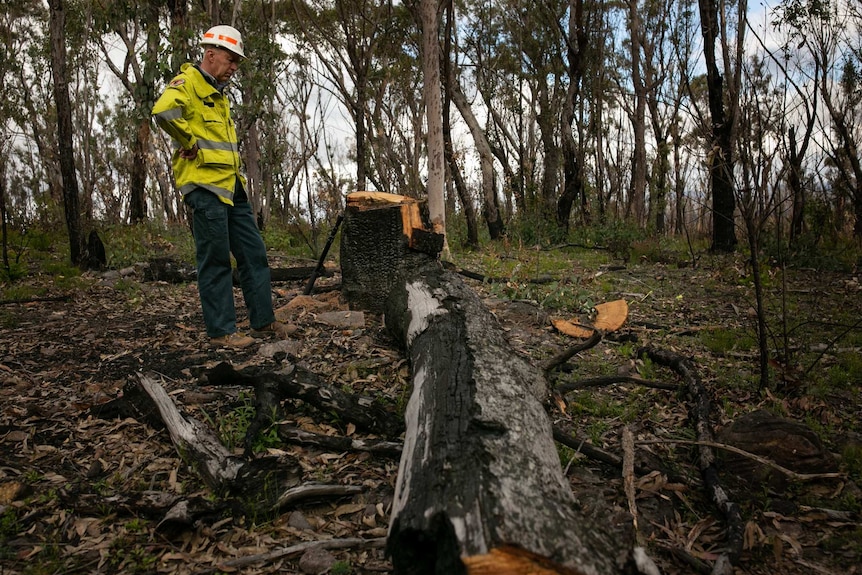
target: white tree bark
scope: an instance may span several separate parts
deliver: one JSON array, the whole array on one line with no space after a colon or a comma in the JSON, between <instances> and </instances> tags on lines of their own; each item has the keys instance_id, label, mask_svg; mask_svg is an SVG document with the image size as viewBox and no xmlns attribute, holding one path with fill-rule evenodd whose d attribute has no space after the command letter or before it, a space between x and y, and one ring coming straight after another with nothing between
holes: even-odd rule
<instances>
[{"instance_id":1,"label":"white tree bark","mask_svg":"<svg viewBox=\"0 0 862 575\"><path fill-rule=\"evenodd\" d=\"M428 160L428 180L427 184L428 204L433 232L445 235L445 188L444 184L445 168L439 52L438 34L439 24L439 0L420 0L420 18L422 25L422 52L424 85L423 90L425 103L427 127L426 143ZM449 251L444 246L444 255Z\"/></svg>"}]
</instances>

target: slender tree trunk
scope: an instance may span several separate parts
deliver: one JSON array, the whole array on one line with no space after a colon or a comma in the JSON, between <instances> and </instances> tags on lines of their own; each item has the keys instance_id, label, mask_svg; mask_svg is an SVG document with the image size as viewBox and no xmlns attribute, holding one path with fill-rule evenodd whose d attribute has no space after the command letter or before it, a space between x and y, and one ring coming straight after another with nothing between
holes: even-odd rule
<instances>
[{"instance_id":1,"label":"slender tree trunk","mask_svg":"<svg viewBox=\"0 0 862 575\"><path fill-rule=\"evenodd\" d=\"M735 208L735 188L733 182L733 165L732 120L727 117L724 102L725 93L723 76L718 69L715 50L718 36L718 8L715 0L699 0L699 5L707 73L708 98L711 117L711 138L708 163L712 190L712 250L719 252L731 252L735 250L737 243L734 218Z\"/></svg>"},{"instance_id":2,"label":"slender tree trunk","mask_svg":"<svg viewBox=\"0 0 862 575\"><path fill-rule=\"evenodd\" d=\"M454 186L462 207L467 230L466 247L475 248L479 247L478 228L475 207L462 177L453 147L448 110L450 101L447 93L444 106L443 127L446 159Z\"/></svg>"},{"instance_id":3,"label":"slender tree trunk","mask_svg":"<svg viewBox=\"0 0 862 575\"><path fill-rule=\"evenodd\" d=\"M130 174L130 195L129 218L133 224L146 220L148 216L146 190L148 167L148 150L150 145L151 127L150 110L155 97L155 82L157 71L157 62L160 45L159 4L153 0L149 0L145 5L145 10L147 41L146 55L143 59L143 76L137 79L135 99L138 110L138 128L135 141L132 146L133 162Z\"/></svg>"},{"instance_id":4,"label":"slender tree trunk","mask_svg":"<svg viewBox=\"0 0 862 575\"><path fill-rule=\"evenodd\" d=\"M147 172L147 152L150 142L150 120L146 119L139 122L132 153L133 161L130 171L130 194L129 219L131 223L138 223L147 220L146 190Z\"/></svg>"},{"instance_id":5,"label":"slender tree trunk","mask_svg":"<svg viewBox=\"0 0 862 575\"><path fill-rule=\"evenodd\" d=\"M566 45L566 61L569 78L569 85L567 89L565 106L562 116L562 155L564 182L563 189L556 206L556 219L559 230L564 236L568 234L573 206L579 201L583 221L588 220L587 198L582 166L582 152L575 138L575 127L584 70L585 51L587 47L588 35L585 23L584 4L583 0L569 0L569 4Z\"/></svg>"},{"instance_id":6,"label":"slender tree trunk","mask_svg":"<svg viewBox=\"0 0 862 575\"><path fill-rule=\"evenodd\" d=\"M357 70L356 102L354 108L356 139L356 185L358 190L363 191L367 188L367 170L368 142L366 122L365 119L366 115L365 111L368 103L367 90L367 82L364 75Z\"/></svg>"},{"instance_id":7,"label":"slender tree trunk","mask_svg":"<svg viewBox=\"0 0 862 575\"><path fill-rule=\"evenodd\" d=\"M482 180L483 212L491 239L496 240L502 237L505 229L500 212L496 188L496 178L493 164L494 156L486 135L457 82L452 78L449 84L451 97L469 129L479 157Z\"/></svg>"},{"instance_id":8,"label":"slender tree trunk","mask_svg":"<svg viewBox=\"0 0 862 575\"><path fill-rule=\"evenodd\" d=\"M176 73L180 68L183 63L190 60L189 48L189 44L187 36L188 30L187 20L188 10L188 4L187 0L168 0L167 4L170 15L170 30L169 35L171 47L171 65L170 69L171 73Z\"/></svg>"},{"instance_id":9,"label":"slender tree trunk","mask_svg":"<svg viewBox=\"0 0 862 575\"><path fill-rule=\"evenodd\" d=\"M685 202L685 182L682 176L682 145L679 136L679 131L678 127L675 123L672 129L673 152L674 192L676 220L674 226L674 233L681 236L685 231L685 219L686 215Z\"/></svg>"},{"instance_id":10,"label":"slender tree trunk","mask_svg":"<svg viewBox=\"0 0 862 575\"><path fill-rule=\"evenodd\" d=\"M257 121L253 121L248 127L244 138L246 142L244 160L248 185L247 194L260 229L264 228L268 219L264 213L265 203L261 191L261 151L260 133Z\"/></svg>"},{"instance_id":11,"label":"slender tree trunk","mask_svg":"<svg viewBox=\"0 0 862 575\"><path fill-rule=\"evenodd\" d=\"M752 275L755 291L756 311L760 372L759 390L768 389L769 375L769 348L767 338L766 323L762 279L759 264L759 249L760 245L759 238L761 229L755 222L756 217L752 208L748 207L745 211L745 221L749 246Z\"/></svg>"},{"instance_id":12,"label":"slender tree trunk","mask_svg":"<svg viewBox=\"0 0 862 575\"><path fill-rule=\"evenodd\" d=\"M0 238L2 250L2 256L3 268L6 272L7 276L7 281L11 281L11 270L8 252L8 235L7 220L6 197L6 162L0 168Z\"/></svg>"},{"instance_id":13,"label":"slender tree trunk","mask_svg":"<svg viewBox=\"0 0 862 575\"><path fill-rule=\"evenodd\" d=\"M836 107L831 98L828 76L824 72L821 76L820 89L824 97L824 102L829 112L833 126L839 138L839 142L834 147L842 152L847 165L841 169L843 176L849 185L855 218L854 235L857 239L862 239L862 162L859 155L859 150L856 139L842 110Z\"/></svg>"},{"instance_id":14,"label":"slender tree trunk","mask_svg":"<svg viewBox=\"0 0 862 575\"><path fill-rule=\"evenodd\" d=\"M792 195L792 212L790 230L790 243L793 244L804 232L805 193L802 182L802 157L798 154L795 129L792 125L788 130L789 148L789 163L788 186Z\"/></svg>"},{"instance_id":15,"label":"slender tree trunk","mask_svg":"<svg viewBox=\"0 0 862 575\"><path fill-rule=\"evenodd\" d=\"M451 61L451 44L453 21L453 0L446 0L446 30L443 54L443 72L444 80L443 131L446 159L454 186L461 203L467 228L466 246L476 249L479 245L475 208L465 185L455 156L452 139L450 115L453 88L457 86ZM490 155L490 149L488 145L488 152Z\"/></svg>"},{"instance_id":16,"label":"slender tree trunk","mask_svg":"<svg viewBox=\"0 0 862 575\"><path fill-rule=\"evenodd\" d=\"M427 144L428 176L427 189L429 210L433 231L445 235L446 230L444 188L445 167L444 162L444 145L442 129L442 103L440 73L438 32L439 28L439 0L420 0L420 20L422 24L423 94L425 103L427 126Z\"/></svg>"},{"instance_id":17,"label":"slender tree trunk","mask_svg":"<svg viewBox=\"0 0 862 575\"><path fill-rule=\"evenodd\" d=\"M640 18L638 0L629 0L630 53L631 57L632 78L635 100L635 106L631 120L634 136L634 146L632 160L632 170L631 195L626 212L630 210L638 227L645 221L645 199L647 180L646 129L646 104L647 88L643 79L641 65L641 49L643 32Z\"/></svg>"},{"instance_id":18,"label":"slender tree trunk","mask_svg":"<svg viewBox=\"0 0 862 575\"><path fill-rule=\"evenodd\" d=\"M84 240L80 221L78 187L73 151L71 108L67 79L67 61L65 37L65 9L63 0L50 0L50 28L52 69L54 94L57 113L59 156L62 179L65 216L70 245L70 254L72 263L78 265L83 262L84 250Z\"/></svg>"},{"instance_id":19,"label":"slender tree trunk","mask_svg":"<svg viewBox=\"0 0 862 575\"><path fill-rule=\"evenodd\" d=\"M540 204L541 216L551 218L556 218L557 211L557 192L559 180L559 168L563 156L555 138L555 129L559 111L552 108L549 97L547 85L540 85L538 94L539 108L537 119L544 156L544 167L542 175Z\"/></svg>"}]
</instances>

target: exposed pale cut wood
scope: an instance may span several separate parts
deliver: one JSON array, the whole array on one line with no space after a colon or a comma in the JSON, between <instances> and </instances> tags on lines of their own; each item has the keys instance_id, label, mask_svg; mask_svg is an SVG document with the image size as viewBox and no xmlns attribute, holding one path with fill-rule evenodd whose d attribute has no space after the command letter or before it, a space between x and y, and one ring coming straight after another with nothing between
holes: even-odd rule
<instances>
[{"instance_id":1,"label":"exposed pale cut wood","mask_svg":"<svg viewBox=\"0 0 862 575\"><path fill-rule=\"evenodd\" d=\"M552 564L546 559L512 546L502 546L491 550L487 554L465 557L464 562L468 575L584 575L584 571L567 568Z\"/></svg>"},{"instance_id":2,"label":"exposed pale cut wood","mask_svg":"<svg viewBox=\"0 0 862 575\"><path fill-rule=\"evenodd\" d=\"M594 329L572 322L572 321L560 318L552 318L551 321L553 326L562 333L571 337L586 339L590 338L595 333Z\"/></svg>"},{"instance_id":3,"label":"exposed pale cut wood","mask_svg":"<svg viewBox=\"0 0 862 575\"><path fill-rule=\"evenodd\" d=\"M596 305L597 315L592 327L584 326L576 321L559 318L551 318L552 323L557 330L566 335L573 337L585 339L590 338L596 330L606 333L617 331L625 322L628 316L628 306L625 300L621 299Z\"/></svg>"},{"instance_id":4,"label":"exposed pale cut wood","mask_svg":"<svg viewBox=\"0 0 862 575\"><path fill-rule=\"evenodd\" d=\"M369 204L380 203L400 204L410 201L417 201L406 196L384 192L370 191L358 191L348 194L347 199L347 205L353 205L360 206Z\"/></svg>"},{"instance_id":5,"label":"exposed pale cut wood","mask_svg":"<svg viewBox=\"0 0 862 575\"><path fill-rule=\"evenodd\" d=\"M628 307L627 302L623 299L621 299L596 305L597 317L593 324L595 328L603 331L607 333L617 331L625 322L628 315Z\"/></svg>"},{"instance_id":6,"label":"exposed pale cut wood","mask_svg":"<svg viewBox=\"0 0 862 575\"><path fill-rule=\"evenodd\" d=\"M424 226L419 208L419 200L401 195L379 192L363 191L365 192L355 192L348 195L347 200L348 207L362 210L380 208L380 204L399 206L401 217L403 234L408 240L408 245L412 246L413 229L423 230Z\"/></svg>"}]
</instances>

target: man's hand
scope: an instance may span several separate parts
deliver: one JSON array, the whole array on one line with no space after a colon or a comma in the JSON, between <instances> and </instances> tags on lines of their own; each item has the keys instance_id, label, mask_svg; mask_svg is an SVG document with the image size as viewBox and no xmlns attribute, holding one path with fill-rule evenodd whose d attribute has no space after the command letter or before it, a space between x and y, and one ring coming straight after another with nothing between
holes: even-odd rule
<instances>
[{"instance_id":1,"label":"man's hand","mask_svg":"<svg viewBox=\"0 0 862 575\"><path fill-rule=\"evenodd\" d=\"M182 148L179 153L180 158L188 160L192 160L196 158L199 149L196 143L192 148L187 150Z\"/></svg>"}]
</instances>

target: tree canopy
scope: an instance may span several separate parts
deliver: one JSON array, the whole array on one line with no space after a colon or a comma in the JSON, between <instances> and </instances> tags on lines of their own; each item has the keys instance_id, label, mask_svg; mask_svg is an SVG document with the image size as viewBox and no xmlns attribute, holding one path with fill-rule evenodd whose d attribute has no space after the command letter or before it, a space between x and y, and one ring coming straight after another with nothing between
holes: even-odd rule
<instances>
[{"instance_id":1,"label":"tree canopy","mask_svg":"<svg viewBox=\"0 0 862 575\"><path fill-rule=\"evenodd\" d=\"M15 227L63 221L61 198L70 184L60 171L61 113L69 119L82 231L96 222L184 222L185 214L168 169L172 143L151 126L148 109L182 62L198 58L197 37L213 23L230 23L244 32L249 56L230 88L252 197L262 227L271 221L311 226L334 221L348 192L367 189L427 198L445 222L466 220L473 244L481 227L494 239L519 229L528 241L556 241L583 225L623 222L653 235L689 232L712 238L713 249L732 250L745 218L793 237L862 236L862 100L860 96L860 13L845 2L795 0L751 7L744 3L719 4L706 0L632 0L624 4L576 0L457 2L308 0L303 2L224 2L64 0L64 45L70 108L57 106L48 6L33 0L10 0L0 22L0 76L7 87L2 109L5 162L0 174L5 223ZM443 104L445 163L438 146L440 100Z\"/></svg>"}]
</instances>

